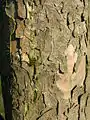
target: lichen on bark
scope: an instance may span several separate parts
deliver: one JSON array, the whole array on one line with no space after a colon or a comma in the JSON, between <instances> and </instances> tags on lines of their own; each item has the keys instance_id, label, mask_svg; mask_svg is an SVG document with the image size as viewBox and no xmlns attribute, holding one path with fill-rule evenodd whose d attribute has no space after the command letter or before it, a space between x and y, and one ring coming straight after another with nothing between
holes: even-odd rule
<instances>
[{"instance_id":1,"label":"lichen on bark","mask_svg":"<svg viewBox=\"0 0 90 120\"><path fill-rule=\"evenodd\" d=\"M13 2L8 3L10 10L7 6L9 15L8 15L6 9L6 13L10 18L11 11L10 13L11 8L15 16L11 15L13 16L16 24L14 32L14 39L16 42L16 47L15 45L16 50L13 54L13 58L11 66L12 68L12 75L11 79L12 83L11 85L12 105L12 119L19 120L17 119L24 120L78 120L82 120L88 119L88 114L87 110L89 110L87 101L89 101L89 85L87 85L89 81L89 54L88 56L89 50L89 42L87 37L88 27L88 1L82 0L77 0L73 1L69 0L65 1L57 0L22 0ZM66 90L66 95L63 98L64 90ZM69 81L66 87L65 87L67 80ZM12 47L14 47L14 43ZM84 116L82 119L82 115ZM68 90L65 89L69 88ZM14 12L13 10L14 7Z\"/></svg>"}]
</instances>

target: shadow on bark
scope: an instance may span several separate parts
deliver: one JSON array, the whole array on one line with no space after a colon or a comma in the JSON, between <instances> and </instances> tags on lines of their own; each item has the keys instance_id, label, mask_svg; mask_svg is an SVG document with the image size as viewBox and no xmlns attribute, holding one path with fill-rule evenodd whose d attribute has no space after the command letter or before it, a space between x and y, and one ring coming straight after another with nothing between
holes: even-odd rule
<instances>
[{"instance_id":1,"label":"shadow on bark","mask_svg":"<svg viewBox=\"0 0 90 120\"><path fill-rule=\"evenodd\" d=\"M11 73L10 58L10 46L9 48L10 44L10 37L9 24L8 17L5 12L5 8L4 5L5 7L5 2L3 1L4 2L2 5L1 0L0 1L0 71L1 81L2 91L3 99L4 103L5 115L6 120L11 120L12 118L12 97L10 93L11 79Z\"/></svg>"}]
</instances>

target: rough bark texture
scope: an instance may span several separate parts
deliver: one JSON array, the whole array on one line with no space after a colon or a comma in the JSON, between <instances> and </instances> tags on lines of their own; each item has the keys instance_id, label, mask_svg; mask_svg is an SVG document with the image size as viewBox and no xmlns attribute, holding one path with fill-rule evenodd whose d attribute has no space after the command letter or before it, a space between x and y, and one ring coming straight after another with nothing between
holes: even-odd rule
<instances>
[{"instance_id":1,"label":"rough bark texture","mask_svg":"<svg viewBox=\"0 0 90 120\"><path fill-rule=\"evenodd\" d=\"M89 112L90 108L90 54L89 56L90 48L88 34L88 0L20 0L16 1L12 0L6 4L5 12L9 20L10 42L11 65L12 77L10 74L10 91L9 93L12 98L12 119L8 113L8 107L6 110L6 114L7 120L89 120L90 116ZM3 75L3 80L6 77Z\"/></svg>"}]
</instances>

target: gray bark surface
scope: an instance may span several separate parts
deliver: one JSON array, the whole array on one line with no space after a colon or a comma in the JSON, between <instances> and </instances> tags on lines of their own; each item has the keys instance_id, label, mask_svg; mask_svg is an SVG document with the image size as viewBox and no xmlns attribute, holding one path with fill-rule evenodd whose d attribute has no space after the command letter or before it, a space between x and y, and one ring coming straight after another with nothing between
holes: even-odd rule
<instances>
[{"instance_id":1,"label":"gray bark surface","mask_svg":"<svg viewBox=\"0 0 90 120\"><path fill-rule=\"evenodd\" d=\"M10 33L10 50L11 58L12 76L10 76L11 80L10 94L12 97L12 118L7 118L7 120L89 120L90 116L89 112L90 108L90 54L89 56L90 49L90 45L88 31L88 17L88 0L19 0L15 2L13 1L7 3L5 10L6 14L9 18L10 26L9 25ZM8 115L8 108L6 113Z\"/></svg>"}]
</instances>

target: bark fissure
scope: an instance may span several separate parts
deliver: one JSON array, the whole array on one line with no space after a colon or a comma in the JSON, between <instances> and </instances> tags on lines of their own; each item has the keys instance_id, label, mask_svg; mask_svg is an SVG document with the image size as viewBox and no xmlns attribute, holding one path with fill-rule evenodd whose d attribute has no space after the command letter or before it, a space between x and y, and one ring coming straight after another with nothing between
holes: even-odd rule
<instances>
[{"instance_id":1,"label":"bark fissure","mask_svg":"<svg viewBox=\"0 0 90 120\"><path fill-rule=\"evenodd\" d=\"M89 92L87 82L88 82L89 70L88 42L88 16L87 11L88 5L87 1L83 0L76 0L71 2L70 0L65 1L65 0L23 0L12 2L8 3L9 10L7 7L6 12L7 16L10 18L12 26L8 26L9 30L13 31L13 35L9 34L7 38L11 36L12 40L10 44L11 44L11 50L9 54L11 55L11 63L10 67L12 67L11 88L10 86L12 98L12 116L13 120L72 120L88 120L87 114L88 104L89 97L87 97ZM10 11L11 9L15 15L15 17ZM9 118L6 120L10 120ZM12 16L13 15L13 19Z\"/></svg>"}]
</instances>

